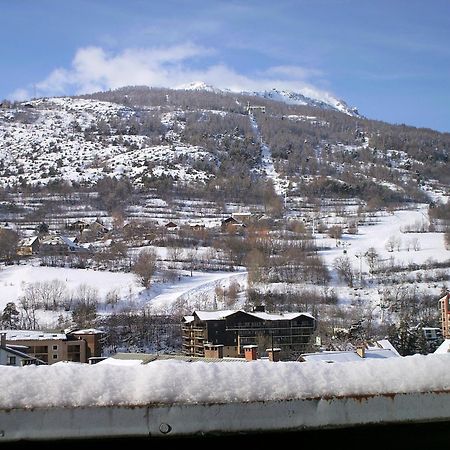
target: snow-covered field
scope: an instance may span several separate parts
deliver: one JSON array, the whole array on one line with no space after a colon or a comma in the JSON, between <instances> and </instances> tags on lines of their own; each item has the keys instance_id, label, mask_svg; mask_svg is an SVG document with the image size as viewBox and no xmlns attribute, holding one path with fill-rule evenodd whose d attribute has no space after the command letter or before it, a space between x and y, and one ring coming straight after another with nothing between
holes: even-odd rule
<instances>
[{"instance_id":1,"label":"snow-covered field","mask_svg":"<svg viewBox=\"0 0 450 450\"><path fill-rule=\"evenodd\" d=\"M98 271L87 269L57 268L28 265L11 266L3 267L0 271L0 287L1 291L0 300L0 310L9 302L18 302L18 300L23 294L29 284L38 282L58 280L64 283L69 291L75 291L83 284L96 289L100 298L103 299L110 292L115 291L123 298L133 295L137 295L142 289L138 284L133 274L102 271Z\"/></svg>"},{"instance_id":2,"label":"snow-covered field","mask_svg":"<svg viewBox=\"0 0 450 450\"><path fill-rule=\"evenodd\" d=\"M394 257L395 262L406 264L410 263L422 264L431 260L441 262L450 259L450 251L445 249L444 233L409 233L402 232L410 226L424 222L428 225L427 211L424 206L414 210L395 211L391 214L384 212L376 217L376 225L359 226L358 234L352 235L347 234L336 240L324 235L316 235L318 247L330 247L332 249L318 252L324 259L327 265L331 268L335 258L346 255L350 258L355 271L359 273L360 266L363 273L367 273L369 269L365 255L369 248L374 248L382 261L387 261ZM390 251L385 247L392 237L395 241L394 250ZM413 248L415 243L417 251Z\"/></svg>"},{"instance_id":3,"label":"snow-covered field","mask_svg":"<svg viewBox=\"0 0 450 450\"><path fill-rule=\"evenodd\" d=\"M214 303L214 294L216 287L226 288L232 281L236 281L244 289L246 285L246 272L193 272L192 277L186 272L182 274L173 282L156 282L151 285L150 289L146 290L141 286L133 274L83 269L61 268L35 266L25 265L3 267L0 271L0 312L8 302L13 302L19 305L21 298L29 285L38 282L50 282L54 280L60 280L66 286L68 294L75 293L83 285L96 290L100 302L104 302L108 294L114 293L119 299L118 309L122 306L139 308L147 307L156 313L170 312L177 304L186 308L196 308L200 305L204 308L211 308ZM38 315L39 323L50 327L55 326L61 311L40 311ZM219 301L218 307L222 306Z\"/></svg>"}]
</instances>

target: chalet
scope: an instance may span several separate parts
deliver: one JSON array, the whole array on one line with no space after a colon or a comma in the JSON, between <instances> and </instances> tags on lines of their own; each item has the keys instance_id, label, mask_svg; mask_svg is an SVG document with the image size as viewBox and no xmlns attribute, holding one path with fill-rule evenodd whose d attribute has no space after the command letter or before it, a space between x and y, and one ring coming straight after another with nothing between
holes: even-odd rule
<instances>
[{"instance_id":1,"label":"chalet","mask_svg":"<svg viewBox=\"0 0 450 450\"><path fill-rule=\"evenodd\" d=\"M84 229L89 228L89 223L83 220L77 220L73 222L66 224L66 229L73 231L75 231L82 232Z\"/></svg>"},{"instance_id":2,"label":"chalet","mask_svg":"<svg viewBox=\"0 0 450 450\"><path fill-rule=\"evenodd\" d=\"M98 238L101 238L108 233L109 233L110 230L97 218L94 222L90 223L89 225L82 233L88 232Z\"/></svg>"},{"instance_id":3,"label":"chalet","mask_svg":"<svg viewBox=\"0 0 450 450\"><path fill-rule=\"evenodd\" d=\"M37 254L39 251L40 245L40 241L38 236L32 236L34 237L27 238L20 241L18 245L17 254L21 256L29 256Z\"/></svg>"},{"instance_id":4,"label":"chalet","mask_svg":"<svg viewBox=\"0 0 450 450\"><path fill-rule=\"evenodd\" d=\"M190 224L189 225L190 229L196 231L200 231L205 229L205 225L204 224L196 223L192 223Z\"/></svg>"},{"instance_id":5,"label":"chalet","mask_svg":"<svg viewBox=\"0 0 450 450\"><path fill-rule=\"evenodd\" d=\"M178 225L172 221L170 221L164 225L165 228L170 231L170 230L174 230L179 227L178 226Z\"/></svg>"},{"instance_id":6,"label":"chalet","mask_svg":"<svg viewBox=\"0 0 450 450\"><path fill-rule=\"evenodd\" d=\"M103 332L95 329L88 329L56 333L38 331L22 330L0 330L0 335L4 336L2 341L6 347L14 347L21 346L22 352L29 358L35 358L44 363L52 364L61 361L70 361L86 363L90 357L97 357L101 356L101 347L100 338Z\"/></svg>"},{"instance_id":7,"label":"chalet","mask_svg":"<svg viewBox=\"0 0 450 450\"><path fill-rule=\"evenodd\" d=\"M66 256L70 254L79 253L86 253L88 250L76 244L71 240L67 237L58 235L48 235L41 240L39 252L42 255L64 255Z\"/></svg>"},{"instance_id":8,"label":"chalet","mask_svg":"<svg viewBox=\"0 0 450 450\"><path fill-rule=\"evenodd\" d=\"M256 346L258 354L265 355L268 348L280 348L281 359L292 359L294 355L305 351L316 326L315 318L307 313L282 313L276 314L263 311L246 312L239 310L228 310L211 312L203 311L196 311L190 316L185 316L182 320L183 353L186 355L204 357L212 346L222 345L223 357L241 357L245 355L244 347L250 345Z\"/></svg>"},{"instance_id":9,"label":"chalet","mask_svg":"<svg viewBox=\"0 0 450 450\"><path fill-rule=\"evenodd\" d=\"M234 217L231 216L221 222L221 230L227 232L234 231L237 229L246 227L247 226L243 223L234 218Z\"/></svg>"}]
</instances>

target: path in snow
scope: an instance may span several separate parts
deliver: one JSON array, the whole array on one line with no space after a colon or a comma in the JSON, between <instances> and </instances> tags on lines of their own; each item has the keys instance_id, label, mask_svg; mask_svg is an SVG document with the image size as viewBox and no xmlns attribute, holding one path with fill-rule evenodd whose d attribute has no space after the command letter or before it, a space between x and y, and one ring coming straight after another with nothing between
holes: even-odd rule
<instances>
[{"instance_id":1,"label":"path in snow","mask_svg":"<svg viewBox=\"0 0 450 450\"><path fill-rule=\"evenodd\" d=\"M199 296L204 295L210 302L212 307L215 287L218 285L225 286L231 282L235 281L242 285L246 283L247 277L247 272L214 272L210 273L194 272L193 277L183 276L179 282L163 285L155 285L151 288L148 299L148 304L151 308L160 309L171 308L178 300L195 301Z\"/></svg>"},{"instance_id":2,"label":"path in snow","mask_svg":"<svg viewBox=\"0 0 450 450\"><path fill-rule=\"evenodd\" d=\"M249 113L250 122L253 130L261 147L262 153L262 170L266 175L269 178L273 181L274 188L277 195L284 196L286 189L286 182L279 174L276 170L274 166L271 149L268 145L264 142L257 123L255 118L253 114Z\"/></svg>"}]
</instances>

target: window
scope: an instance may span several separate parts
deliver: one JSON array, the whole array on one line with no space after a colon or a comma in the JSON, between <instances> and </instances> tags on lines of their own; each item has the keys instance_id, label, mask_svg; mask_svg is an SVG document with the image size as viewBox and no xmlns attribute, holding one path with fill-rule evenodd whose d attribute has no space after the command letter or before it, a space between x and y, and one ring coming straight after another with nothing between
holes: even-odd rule
<instances>
[{"instance_id":1,"label":"window","mask_svg":"<svg viewBox=\"0 0 450 450\"><path fill-rule=\"evenodd\" d=\"M48 353L48 346L35 346L34 349L34 353Z\"/></svg>"},{"instance_id":2,"label":"window","mask_svg":"<svg viewBox=\"0 0 450 450\"><path fill-rule=\"evenodd\" d=\"M53 345L52 348L53 351L57 351L58 349L58 345Z\"/></svg>"},{"instance_id":3,"label":"window","mask_svg":"<svg viewBox=\"0 0 450 450\"><path fill-rule=\"evenodd\" d=\"M8 356L7 359L7 365L14 366L16 365L16 356Z\"/></svg>"},{"instance_id":4,"label":"window","mask_svg":"<svg viewBox=\"0 0 450 450\"><path fill-rule=\"evenodd\" d=\"M58 357L58 355L57 354L53 354L52 357L52 359L56 360Z\"/></svg>"}]
</instances>

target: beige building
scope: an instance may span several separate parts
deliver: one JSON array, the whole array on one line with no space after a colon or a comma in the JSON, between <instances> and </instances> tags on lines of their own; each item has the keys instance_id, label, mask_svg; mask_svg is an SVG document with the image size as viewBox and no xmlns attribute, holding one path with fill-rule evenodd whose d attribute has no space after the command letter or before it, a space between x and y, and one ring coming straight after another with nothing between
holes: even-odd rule
<instances>
[{"instance_id":1,"label":"beige building","mask_svg":"<svg viewBox=\"0 0 450 450\"><path fill-rule=\"evenodd\" d=\"M27 330L1 330L0 334L4 333L6 345L23 346L25 353L49 364L51 364L62 361L69 361L87 363L89 358L101 356L101 349L100 338L103 332L93 329L79 330L64 333L55 333Z\"/></svg>"},{"instance_id":2,"label":"beige building","mask_svg":"<svg viewBox=\"0 0 450 450\"><path fill-rule=\"evenodd\" d=\"M439 301L439 306L441 314L441 320L442 336L445 340L450 338L450 293L445 294Z\"/></svg>"}]
</instances>

